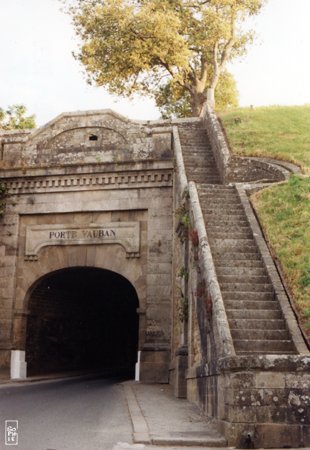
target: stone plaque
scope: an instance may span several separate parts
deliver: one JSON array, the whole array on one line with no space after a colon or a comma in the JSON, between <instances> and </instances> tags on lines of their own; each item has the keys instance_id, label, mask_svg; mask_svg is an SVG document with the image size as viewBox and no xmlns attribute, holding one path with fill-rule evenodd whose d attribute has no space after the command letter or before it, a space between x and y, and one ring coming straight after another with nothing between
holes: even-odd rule
<instances>
[{"instance_id":1,"label":"stone plaque","mask_svg":"<svg viewBox=\"0 0 310 450\"><path fill-rule=\"evenodd\" d=\"M140 243L140 226L139 222L112 222L114 223L94 224L84 225L80 227L67 224L47 225L33 225L27 226L26 231L25 259L37 260L39 250L44 247L49 246L86 245L117 244L121 245L125 249L127 258L135 257L139 257Z\"/></svg>"}]
</instances>

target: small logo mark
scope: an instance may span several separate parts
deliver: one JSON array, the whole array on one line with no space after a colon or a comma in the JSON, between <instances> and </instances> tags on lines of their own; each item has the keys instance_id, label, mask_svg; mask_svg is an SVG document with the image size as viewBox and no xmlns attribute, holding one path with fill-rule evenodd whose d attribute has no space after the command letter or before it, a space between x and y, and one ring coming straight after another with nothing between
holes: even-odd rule
<instances>
[{"instance_id":1,"label":"small logo mark","mask_svg":"<svg viewBox=\"0 0 310 450\"><path fill-rule=\"evenodd\" d=\"M6 446L13 445L18 445L18 420L6 420L5 423L5 444Z\"/></svg>"}]
</instances>

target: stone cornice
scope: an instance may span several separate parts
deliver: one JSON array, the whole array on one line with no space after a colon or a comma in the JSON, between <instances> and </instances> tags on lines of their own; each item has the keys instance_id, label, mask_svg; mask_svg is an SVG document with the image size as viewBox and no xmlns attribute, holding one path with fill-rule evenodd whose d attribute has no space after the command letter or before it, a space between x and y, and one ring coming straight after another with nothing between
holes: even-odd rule
<instances>
[{"instance_id":1,"label":"stone cornice","mask_svg":"<svg viewBox=\"0 0 310 450\"><path fill-rule=\"evenodd\" d=\"M8 194L35 194L39 193L60 192L95 190L124 189L161 187L168 187L172 186L173 178L172 168L155 168L157 169L141 170L119 171L73 174L63 174L39 176L28 176L3 179Z\"/></svg>"}]
</instances>

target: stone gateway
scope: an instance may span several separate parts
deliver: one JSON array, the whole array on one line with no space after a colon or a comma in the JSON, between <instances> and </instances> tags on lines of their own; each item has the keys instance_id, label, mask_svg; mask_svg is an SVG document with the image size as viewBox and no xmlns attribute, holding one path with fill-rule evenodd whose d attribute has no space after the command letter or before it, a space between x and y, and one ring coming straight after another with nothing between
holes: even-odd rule
<instances>
[{"instance_id":1,"label":"stone gateway","mask_svg":"<svg viewBox=\"0 0 310 450\"><path fill-rule=\"evenodd\" d=\"M171 383L176 397L186 397L199 406L205 415L214 420L230 445L259 447L310 446L310 353L248 199L247 190L258 189L272 182L286 179L292 167L266 160L232 157L214 113L208 107L201 118L140 122L131 121L109 110L65 113L35 131L1 131L1 181L5 188L5 208L0 221L0 370L15 380L31 375L67 371L100 371L107 374L125 373L145 382Z\"/></svg>"}]
</instances>

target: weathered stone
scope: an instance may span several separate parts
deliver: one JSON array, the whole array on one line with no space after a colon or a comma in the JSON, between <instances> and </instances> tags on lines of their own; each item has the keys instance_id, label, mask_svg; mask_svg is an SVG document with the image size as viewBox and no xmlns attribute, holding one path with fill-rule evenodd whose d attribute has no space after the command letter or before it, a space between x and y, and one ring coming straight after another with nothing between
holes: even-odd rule
<instances>
[{"instance_id":1,"label":"weathered stone","mask_svg":"<svg viewBox=\"0 0 310 450\"><path fill-rule=\"evenodd\" d=\"M170 317L166 312L171 309L172 225L172 163L171 128L154 124L153 128L145 124L132 122L110 111L64 114L40 129L29 133L13 133L5 133L1 135L5 148L2 174L10 195L1 229L1 243L0 264L4 269L0 284L2 326L0 330L2 342L10 339L10 330L14 329L12 341L17 350L25 350L29 307L31 318L41 302L34 303L31 293L39 281L59 271L77 267L98 268L120 274L134 287L139 299L139 349L148 338L155 345L168 342L170 334ZM159 358L153 363L152 375L150 371L147 379L158 378L156 371L161 372L160 379L168 379L167 363ZM53 307L43 303L38 316L50 326L49 315L53 316L57 313L55 293ZM58 312L59 323L65 311L60 308ZM14 293L15 315L10 307ZM12 154L15 159L15 170L11 168ZM43 298L51 298L46 291ZM156 309L149 312L149 304ZM76 319L72 310L72 324ZM147 296L154 301L147 302ZM10 359L4 358L7 365Z\"/></svg>"},{"instance_id":2,"label":"weathered stone","mask_svg":"<svg viewBox=\"0 0 310 450\"><path fill-rule=\"evenodd\" d=\"M101 354L106 369L119 367L120 361L135 362L137 349L140 354L140 380L173 383L176 396L185 397L197 404L206 416L217 421L230 446L259 447L309 445L309 379L310 358L282 284L243 187L220 184L228 181L283 180L289 171L267 160L231 157L216 116L208 110L202 120L198 118L151 122L133 122L109 110L63 114L42 128L29 132L0 132L3 154L1 174L8 191L6 210L0 226L0 316L0 370L7 370L12 351L26 351L29 367L52 370L55 362L58 368L71 370L83 360L79 352L95 355Z\"/></svg>"},{"instance_id":3,"label":"weathered stone","mask_svg":"<svg viewBox=\"0 0 310 450\"><path fill-rule=\"evenodd\" d=\"M303 426L302 429L303 433L303 437L302 444L303 445L306 447L310 447L310 426Z\"/></svg>"},{"instance_id":4,"label":"weathered stone","mask_svg":"<svg viewBox=\"0 0 310 450\"><path fill-rule=\"evenodd\" d=\"M283 424L273 424L261 424L255 426L255 433L254 438L255 448L284 448L282 447L291 448L289 447L298 448L301 444L302 440L301 431L301 427L297 425L296 426Z\"/></svg>"},{"instance_id":5,"label":"weathered stone","mask_svg":"<svg viewBox=\"0 0 310 450\"><path fill-rule=\"evenodd\" d=\"M259 372L261 373L257 373L255 378L256 382L256 387L259 388L266 388L264 387L273 388L277 388L275 389L283 388L286 386L285 381L285 374L281 373L263 372Z\"/></svg>"}]
</instances>

